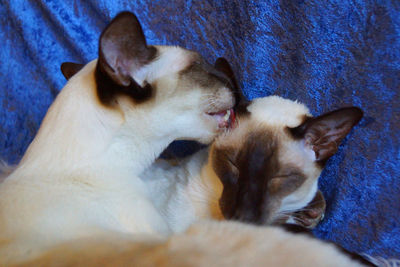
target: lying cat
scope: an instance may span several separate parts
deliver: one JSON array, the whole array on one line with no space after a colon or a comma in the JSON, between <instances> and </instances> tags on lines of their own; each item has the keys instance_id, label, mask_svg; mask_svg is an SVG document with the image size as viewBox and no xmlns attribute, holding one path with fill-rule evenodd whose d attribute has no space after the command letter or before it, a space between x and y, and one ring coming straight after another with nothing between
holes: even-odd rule
<instances>
[{"instance_id":1,"label":"lying cat","mask_svg":"<svg viewBox=\"0 0 400 267\"><path fill-rule=\"evenodd\" d=\"M319 215L321 216L325 207L322 195L317 193L318 178L327 159L336 152L341 141L361 118L363 114L359 108L352 107L336 110L314 118L303 104L274 96L254 100L247 108L247 112L238 112L237 127L219 136L209 149L204 149L185 159L175 167L164 160L159 160L140 176L147 186L153 201L165 218L173 232L181 232L199 218L230 219L262 225L291 221L297 216L305 217L306 213L299 214L298 210L304 209L315 198L314 202L320 201L321 206L314 207L314 211L320 209ZM311 227L321 218L317 216L314 221L310 218L301 218L300 223L305 220L311 220Z\"/></svg>"}]
</instances>

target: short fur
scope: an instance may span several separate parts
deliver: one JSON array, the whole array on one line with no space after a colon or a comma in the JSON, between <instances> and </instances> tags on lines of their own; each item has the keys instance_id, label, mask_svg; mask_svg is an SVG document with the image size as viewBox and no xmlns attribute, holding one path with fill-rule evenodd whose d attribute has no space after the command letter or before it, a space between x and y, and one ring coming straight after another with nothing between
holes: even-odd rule
<instances>
[{"instance_id":1,"label":"short fur","mask_svg":"<svg viewBox=\"0 0 400 267\"><path fill-rule=\"evenodd\" d=\"M253 132L248 128L248 135L246 138L246 144L239 148L240 152L234 150L236 148L225 150L216 150L214 157L213 168L220 173L219 177L224 180L234 179L234 177L228 177L233 173L230 169L233 158L227 159L227 153L236 154L242 154L241 158L240 169L248 169L243 180L251 180L255 187L262 188L265 180L262 176L274 169L282 168L279 160L271 155L277 148L274 136L269 134L268 128ZM314 228L323 217L325 209L325 201L322 194L319 190L316 195L308 205L300 210L295 210L285 216L281 214L273 220L273 223L278 224L287 222L297 224L307 228ZM227 60L223 58L219 58L215 63L215 67L226 75L232 87L235 88L237 105L235 109L240 114L241 120L248 121L250 118L250 112L246 109L250 104L242 94L237 83L233 70ZM144 176L145 181L150 181L153 179L145 176L162 177L167 175L172 183L183 180L178 178L182 174L178 171L180 166L164 171L164 167L169 166L166 162L159 166L156 163ZM265 192L260 190L256 193L248 194L252 198L248 201L249 206L244 209L250 212L254 207L258 208L261 204L256 202L263 198L268 198ZM61 68L66 79L68 79L78 71L81 64L71 63L66 62L62 64ZM306 177L299 172L292 180L288 179L286 188L294 190L302 184ZM297 108L300 114L304 113L303 118L303 124L310 121L310 117L307 110L301 111L301 104ZM255 223L266 213L259 210L252 214L258 216L258 219L252 218L246 220ZM300 127L287 129L294 138L301 138L300 134L296 133ZM224 205L226 210L228 208L236 213L240 212L233 202ZM157 196L167 193L168 194L172 187L168 187L166 191L153 193L152 195ZM288 110L297 109L295 104L291 105L287 104L282 106ZM285 186L283 188L274 193L284 194ZM150 190L155 186L159 191L159 185L150 185ZM290 115L284 115L284 119L290 119ZM283 100L275 101L279 106ZM246 193L247 188L239 188ZM225 216L232 218L235 216L231 214ZM239 140L232 139L233 143L237 143ZM170 202L163 201L163 206ZM177 197L175 196L169 197L169 200ZM189 177L193 172L188 172ZM257 173L249 173L254 170ZM233 187L227 184L227 188ZM283 132L287 135L287 130ZM196 160L193 161L201 164Z\"/></svg>"},{"instance_id":2,"label":"short fur","mask_svg":"<svg viewBox=\"0 0 400 267\"><path fill-rule=\"evenodd\" d=\"M316 240L301 234L291 234L276 227L257 227L246 224L226 221L222 222L202 221L193 225L184 233L176 234L165 240L153 240L133 242L125 237L121 237L115 234L108 237L89 238L63 244L53 248L41 257L17 266L60 266L114 266L158 266L162 267L177 266L224 266L228 267L239 266L272 266L305 267L313 266L328 267L349 267L364 266L341 253L333 245Z\"/></svg>"},{"instance_id":3,"label":"short fur","mask_svg":"<svg viewBox=\"0 0 400 267\"><path fill-rule=\"evenodd\" d=\"M237 173L244 173L239 179L245 179L239 188L244 189L241 194L255 192L258 197L249 199L248 211L261 206L257 199L270 196L260 189L265 179L263 173L269 173L276 166L282 169L281 159L266 156L281 142L268 129L283 130L277 135L282 135L292 142L297 140L286 127L286 121L292 126L298 126L310 113L304 106L276 97L271 97L257 101L267 105L254 113L242 109L248 105L242 102L239 126L234 130L218 139L211 149L211 153L206 150L201 151L175 166L163 160L156 162L141 176L151 192L154 203L169 224L171 229L176 232L184 231L190 224L202 218L220 219L224 217L218 204L218 200L223 191L233 186L227 183L222 190L221 180L236 179ZM82 265L106 263L110 266L119 266L127 263L139 266L204 266L210 264L236 266L250 265L257 266L283 265L288 266L307 266L311 264L321 266L360 266L356 263L351 261L335 249L321 242L301 236L293 236L273 228L265 228L256 233L261 242L254 238L254 229L249 230L243 225L233 225L223 222L219 224L203 222L199 222L185 233L173 236L165 243L140 243L126 244L123 240L104 247L103 241L86 244L81 248L76 243L66 244L49 252L45 256L30 264L58 262L75 263ZM322 195L319 191L305 209L289 214L289 220L293 218L301 219L300 224L309 227L314 227L323 214L325 203ZM256 223L287 222L288 216L284 213L274 214L277 210L267 210L261 211L264 221L260 221L261 216L242 216L243 211L234 203L225 204L238 215L232 219ZM305 177L300 166L297 173L285 187L274 186L273 194L281 197L296 193L307 178L313 180L318 177ZM247 187L246 179L261 184L255 188ZM238 166L232 176L231 164ZM240 158L241 164L237 165L238 154L242 154ZM315 169L320 170L321 164L315 163ZM255 119L260 112L264 112L259 120ZM284 168L295 172L296 167ZM350 118L354 123L360 118ZM272 221L264 220L269 217L274 218ZM301 148L298 152L294 151L293 156L301 152ZM277 199L269 201L276 204ZM249 106L250 111L256 107ZM105 242L110 244L112 238ZM232 146L228 150L226 144ZM291 251L290 245L296 252ZM276 121L281 118L281 122Z\"/></svg>"},{"instance_id":4,"label":"short fur","mask_svg":"<svg viewBox=\"0 0 400 267\"><path fill-rule=\"evenodd\" d=\"M219 136L209 150L202 150L174 166L163 160L159 160L141 175L143 181L147 184L154 202L174 231L182 231L198 218L231 219L265 225L286 222L298 223L307 227L314 227L323 215L325 204L322 194L317 194L318 178L322 170L321 160L326 161L329 156L336 152L337 146L355 124L361 119L362 113L358 108L345 108L313 118L306 107L302 104L274 96L254 100L247 108L247 114L239 114L238 125L235 129ZM313 122L332 127L327 130L311 127L303 132L303 136L295 135L291 132ZM321 143L323 139L334 151L325 150L327 157L317 157L322 154L315 144L314 139ZM309 213L308 207L318 214ZM335 146L330 146L328 142L335 142Z\"/></svg>"},{"instance_id":5,"label":"short fur","mask_svg":"<svg viewBox=\"0 0 400 267\"><path fill-rule=\"evenodd\" d=\"M25 260L61 242L88 237L110 231L128 234L160 233L166 235L170 230L150 200L146 186L137 175L147 168L172 141L178 139L192 139L207 143L213 140L220 129L220 118L212 115L232 108L235 102L231 87L226 82L225 75L206 62L199 54L179 47L147 45L143 32L136 17L128 12L123 12L116 17L102 33L99 43L99 59L89 63L71 78L50 107L37 134L16 168L0 185L0 264Z\"/></svg>"}]
</instances>

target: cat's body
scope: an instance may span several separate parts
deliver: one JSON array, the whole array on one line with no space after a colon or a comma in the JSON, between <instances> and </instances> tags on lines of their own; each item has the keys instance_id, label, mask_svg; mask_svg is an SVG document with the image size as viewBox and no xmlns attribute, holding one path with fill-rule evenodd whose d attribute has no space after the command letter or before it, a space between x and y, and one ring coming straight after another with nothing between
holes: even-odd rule
<instances>
[{"instance_id":1,"label":"cat's body","mask_svg":"<svg viewBox=\"0 0 400 267\"><path fill-rule=\"evenodd\" d=\"M314 239L302 234L291 234L277 227L268 226L258 227L243 223L224 221L220 222L210 221L200 221L191 226L186 232L173 235L167 239L135 242L123 236L111 233L109 237L100 237L77 240L54 247L40 257L17 266L31 267L36 266L83 266L87 267L96 266L136 266L140 267L153 266L161 267L184 266L200 267L217 266L235 267L248 266L260 267L269 266L302 267L316 266L323 267L350 267L365 266L342 253L333 245Z\"/></svg>"},{"instance_id":2,"label":"cat's body","mask_svg":"<svg viewBox=\"0 0 400 267\"><path fill-rule=\"evenodd\" d=\"M0 185L0 265L26 260L53 246L63 242L110 232L128 234L166 234L171 232L150 199L145 183L138 177L174 139L192 139L207 143L211 141L228 122L221 114L232 108L235 102L234 95L224 74L204 61L200 55L192 51L173 46L150 46L146 44L140 24L132 13L124 12L117 16L102 33L99 44L99 59L91 62L70 79L49 109L37 134L16 168Z\"/></svg>"}]
</instances>

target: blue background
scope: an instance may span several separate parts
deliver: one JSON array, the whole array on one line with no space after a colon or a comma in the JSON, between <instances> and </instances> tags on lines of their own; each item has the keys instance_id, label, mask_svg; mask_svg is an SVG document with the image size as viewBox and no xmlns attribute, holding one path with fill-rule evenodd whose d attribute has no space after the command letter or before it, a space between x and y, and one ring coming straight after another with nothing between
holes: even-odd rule
<instances>
[{"instance_id":1,"label":"blue background","mask_svg":"<svg viewBox=\"0 0 400 267\"><path fill-rule=\"evenodd\" d=\"M98 37L108 21L120 11L128 10L137 14L150 44L175 44L199 51L212 63L218 56L225 56L231 63L248 99L274 94L305 102L315 115L343 106L356 105L365 110L365 117L344 142L339 152L329 162L320 180L320 185L327 199L328 205L325 219L315 231L318 236L338 243L348 249L380 256L400 258L400 133L400 97L400 0L380 1L347 0L307 1L297 0L263 1L228 0L220 1L178 1L165 0L143 1L74 1L68 0L38 1L16 0L8 1L0 0L0 157L12 163L17 163L33 138L48 107L66 81L58 69L63 61L87 62L97 57Z\"/></svg>"}]
</instances>

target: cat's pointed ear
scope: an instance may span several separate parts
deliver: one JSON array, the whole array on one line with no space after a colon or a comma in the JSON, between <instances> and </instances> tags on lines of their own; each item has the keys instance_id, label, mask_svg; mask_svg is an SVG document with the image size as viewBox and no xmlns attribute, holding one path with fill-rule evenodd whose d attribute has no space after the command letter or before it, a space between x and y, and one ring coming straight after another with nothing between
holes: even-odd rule
<instances>
[{"instance_id":1,"label":"cat's pointed ear","mask_svg":"<svg viewBox=\"0 0 400 267\"><path fill-rule=\"evenodd\" d=\"M341 142L355 125L359 122L363 115L362 110L356 107L349 107L336 110L314 118L309 118L299 126L295 128L289 128L294 137L302 138L307 149L311 149L315 154L315 160L321 162L325 161L330 157L336 153Z\"/></svg>"},{"instance_id":2,"label":"cat's pointed ear","mask_svg":"<svg viewBox=\"0 0 400 267\"><path fill-rule=\"evenodd\" d=\"M214 64L214 67L219 71L225 74L229 79L231 84L232 84L234 91L236 103L235 109L236 111L240 111L247 112L247 107L250 103L246 98L243 93L240 87L233 70L231 66L227 60L223 57L219 57Z\"/></svg>"},{"instance_id":3,"label":"cat's pointed ear","mask_svg":"<svg viewBox=\"0 0 400 267\"><path fill-rule=\"evenodd\" d=\"M234 73L228 61L223 57L219 57L214 64L214 67L219 71L223 73L229 78L231 83L235 90L239 91L240 89L238 84Z\"/></svg>"},{"instance_id":4,"label":"cat's pointed ear","mask_svg":"<svg viewBox=\"0 0 400 267\"><path fill-rule=\"evenodd\" d=\"M74 75L81 70L84 66L84 64L75 63L71 62L65 62L63 63L62 63L60 68L63 75L66 79L67 80L68 80Z\"/></svg>"},{"instance_id":5,"label":"cat's pointed ear","mask_svg":"<svg viewBox=\"0 0 400 267\"><path fill-rule=\"evenodd\" d=\"M99 56L98 63L101 70L113 80L118 86L129 87L134 82L136 87L138 85L134 79L135 74L145 65L151 61L156 56L156 48L147 45L141 25L135 15L129 12L122 12L116 16L101 34L99 44Z\"/></svg>"}]
</instances>

